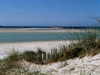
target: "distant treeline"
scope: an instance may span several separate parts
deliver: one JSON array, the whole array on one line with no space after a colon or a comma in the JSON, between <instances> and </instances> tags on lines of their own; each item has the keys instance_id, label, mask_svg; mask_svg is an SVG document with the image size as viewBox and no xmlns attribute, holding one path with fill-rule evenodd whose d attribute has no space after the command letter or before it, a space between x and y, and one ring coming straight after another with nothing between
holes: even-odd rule
<instances>
[{"instance_id":1,"label":"distant treeline","mask_svg":"<svg viewBox=\"0 0 100 75\"><path fill-rule=\"evenodd\" d=\"M95 27L91 26L87 27L89 26L0 26L0 28L58 28L71 29L96 29L94 28L100 29L100 27Z\"/></svg>"}]
</instances>

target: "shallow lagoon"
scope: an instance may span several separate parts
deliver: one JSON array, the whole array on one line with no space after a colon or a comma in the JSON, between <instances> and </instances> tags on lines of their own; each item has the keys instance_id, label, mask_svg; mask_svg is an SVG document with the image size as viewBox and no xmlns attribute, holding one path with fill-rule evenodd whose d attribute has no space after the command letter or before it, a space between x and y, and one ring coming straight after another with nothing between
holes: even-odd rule
<instances>
[{"instance_id":1,"label":"shallow lagoon","mask_svg":"<svg viewBox=\"0 0 100 75\"><path fill-rule=\"evenodd\" d=\"M24 42L37 41L44 41L57 40L76 40L78 35L80 38L82 35L82 33L78 33L78 34L75 32L71 33L73 32L68 33L70 32L27 32L29 33L25 32L11 32L7 33L6 31L6 33L2 32L0 34L0 42Z\"/></svg>"},{"instance_id":2,"label":"shallow lagoon","mask_svg":"<svg viewBox=\"0 0 100 75\"><path fill-rule=\"evenodd\" d=\"M80 29L77 33L77 30L73 31L75 30L65 29L60 29L54 28L56 29L44 28L45 29L41 28L39 30L39 28L21 29L20 28L16 29L10 29L6 28L8 29L0 29L1 33L0 31L0 43L5 42L23 42L38 41L52 41L67 40L75 40L78 38L76 37L81 37L82 36L84 32L81 32ZM100 37L100 36L97 36L97 38Z\"/></svg>"}]
</instances>

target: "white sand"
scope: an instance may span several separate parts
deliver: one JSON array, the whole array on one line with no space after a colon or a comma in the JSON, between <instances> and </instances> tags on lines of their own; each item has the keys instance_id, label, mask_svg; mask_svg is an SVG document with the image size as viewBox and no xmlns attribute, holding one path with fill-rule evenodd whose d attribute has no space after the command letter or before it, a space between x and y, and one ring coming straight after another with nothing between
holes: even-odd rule
<instances>
[{"instance_id":1,"label":"white sand","mask_svg":"<svg viewBox=\"0 0 100 75\"><path fill-rule=\"evenodd\" d=\"M32 51L37 51L38 48L41 48L43 51L50 52L51 49L54 48L58 48L62 45L66 45L64 44L69 45L71 41L40 41L38 42L27 42L13 43L0 43L0 59L4 58L5 57L10 53L14 51L14 50L18 52L22 52L31 50Z\"/></svg>"},{"instance_id":2,"label":"white sand","mask_svg":"<svg viewBox=\"0 0 100 75\"><path fill-rule=\"evenodd\" d=\"M93 57L85 57L81 59L78 58L69 60L67 61L54 63L46 65L37 65L32 63L26 62L26 61L22 63L22 65L23 69L28 70L30 72L40 72L44 74L51 75L100 75L100 54L97 55Z\"/></svg>"}]
</instances>

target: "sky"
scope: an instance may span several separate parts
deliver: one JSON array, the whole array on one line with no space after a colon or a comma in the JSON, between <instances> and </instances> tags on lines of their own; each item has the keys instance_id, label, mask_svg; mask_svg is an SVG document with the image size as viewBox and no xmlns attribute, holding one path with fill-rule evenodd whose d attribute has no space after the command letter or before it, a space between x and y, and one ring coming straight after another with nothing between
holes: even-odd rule
<instances>
[{"instance_id":1,"label":"sky","mask_svg":"<svg viewBox=\"0 0 100 75\"><path fill-rule=\"evenodd\" d=\"M0 0L0 25L9 26L69 26L73 25L72 26L76 25L81 24L85 25L94 23L95 21L95 19L94 18L99 16L100 18L100 0Z\"/></svg>"}]
</instances>

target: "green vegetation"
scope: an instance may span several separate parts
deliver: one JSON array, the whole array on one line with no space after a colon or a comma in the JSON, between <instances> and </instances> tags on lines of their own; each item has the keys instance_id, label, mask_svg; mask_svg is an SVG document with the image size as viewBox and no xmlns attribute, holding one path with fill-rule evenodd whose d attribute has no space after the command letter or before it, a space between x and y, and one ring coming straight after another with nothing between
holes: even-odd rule
<instances>
[{"instance_id":1,"label":"green vegetation","mask_svg":"<svg viewBox=\"0 0 100 75\"><path fill-rule=\"evenodd\" d=\"M15 52L14 52L6 58L0 61L0 71L6 71L8 69L15 68L19 68L20 66L18 63L19 57L18 59L18 54Z\"/></svg>"}]
</instances>

